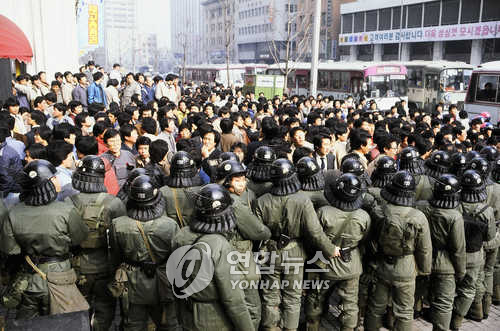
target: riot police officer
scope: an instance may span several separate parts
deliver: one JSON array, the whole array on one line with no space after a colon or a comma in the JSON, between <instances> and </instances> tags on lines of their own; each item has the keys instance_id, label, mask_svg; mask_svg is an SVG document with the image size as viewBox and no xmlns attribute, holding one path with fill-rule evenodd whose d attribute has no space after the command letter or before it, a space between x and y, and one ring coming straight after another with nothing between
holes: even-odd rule
<instances>
[{"instance_id":1,"label":"riot police officer","mask_svg":"<svg viewBox=\"0 0 500 331\"><path fill-rule=\"evenodd\" d=\"M178 300L179 308L179 316L185 330L219 331L240 330L255 330L251 317L244 299L244 292L238 284L242 279L234 271L228 257L233 249L227 237L236 225L236 219L232 205L232 200L228 191L218 184L209 184L202 187L196 195L195 204L196 211L189 225L181 229L174 239L174 248L188 247L192 250L198 250L204 258L208 258L214 269L213 277L209 283L202 289L189 295L182 292L182 288L176 289L184 284L173 284L175 294L183 298ZM188 284L198 277L198 273L204 271L201 267L188 275L186 280ZM182 269L176 272L181 273Z\"/></svg>"},{"instance_id":2,"label":"riot police officer","mask_svg":"<svg viewBox=\"0 0 500 331\"><path fill-rule=\"evenodd\" d=\"M497 260L494 271L493 292L492 303L496 305L500 305L500 254L497 253ZM491 178L497 185L500 184L500 157L498 157L494 163L492 167Z\"/></svg>"},{"instance_id":3,"label":"riot police officer","mask_svg":"<svg viewBox=\"0 0 500 331\"><path fill-rule=\"evenodd\" d=\"M442 331L449 330L452 314L456 284L455 280L461 281L465 275L466 261L464 227L462 215L457 209L460 203L460 183L454 175L444 174L435 181L432 200L428 201L421 201L418 206L428 218L432 241L433 255L432 273L430 279L430 304L431 308L430 315L434 330Z\"/></svg>"},{"instance_id":4,"label":"riot police officer","mask_svg":"<svg viewBox=\"0 0 500 331\"><path fill-rule=\"evenodd\" d=\"M71 246L79 245L88 236L88 229L80 216L74 209L72 204L56 201L58 181L55 176L56 170L52 164L44 160L34 160L24 167L19 179L22 189L20 197L21 202L13 207L9 213L9 219L4 221L0 235L0 250L7 255L13 255L24 254L27 263L22 269L27 281L27 285L22 294L16 317L18 319L28 319L50 314L49 293L47 282L47 273L65 274L68 279L76 278L69 259ZM65 298L69 303L73 298Z\"/></svg>"},{"instance_id":5,"label":"riot police officer","mask_svg":"<svg viewBox=\"0 0 500 331\"><path fill-rule=\"evenodd\" d=\"M415 191L416 185L413 177L408 171L400 171L393 176L390 184L381 190L381 195L388 203L378 207L375 213L377 218L373 220L376 230L374 240L378 246L379 258L377 262L377 273L378 279L374 293L369 299L364 326L365 330L377 330L381 327L382 317L387 307L390 294L392 294L392 304L395 318L394 325L394 330L410 330L412 326L416 271L421 275L429 275L431 270L432 252L429 225L424 214L413 207L415 203Z\"/></svg>"},{"instance_id":6,"label":"riot police officer","mask_svg":"<svg viewBox=\"0 0 500 331\"><path fill-rule=\"evenodd\" d=\"M192 216L194 209L192 204L195 192L199 189L201 183L193 157L188 153L184 151L179 151L173 155L171 162L170 175L166 180L167 185L162 187L161 191L166 201L166 212L167 216L177 221L178 225L181 227L188 225Z\"/></svg>"},{"instance_id":7,"label":"riot police officer","mask_svg":"<svg viewBox=\"0 0 500 331\"><path fill-rule=\"evenodd\" d=\"M484 267L482 267L478 278L478 283L476 287L476 296L469 312L469 318L480 321L482 319L488 317L491 304L493 291L493 274L497 258L498 248L500 245L500 234L497 228L497 233L494 239L484 244ZM500 186L493 181L491 177L491 172L492 168L489 161L481 156L473 158L468 165L468 168L477 171L485 183L486 187L487 197L486 204L493 209L496 221L500 220ZM485 157L491 157L496 155L496 150L492 151L490 147L488 146L483 148L482 153ZM482 309L475 304L482 301Z\"/></svg>"},{"instance_id":8,"label":"riot police officer","mask_svg":"<svg viewBox=\"0 0 500 331\"><path fill-rule=\"evenodd\" d=\"M378 204L380 204L384 201L380 194L381 189L388 185L390 183L393 176L397 171L397 164L395 160L391 157L387 156L381 156L377 161L376 167L371 176L371 181L372 185L368 188L368 192L374 197Z\"/></svg>"},{"instance_id":9,"label":"riot police officer","mask_svg":"<svg viewBox=\"0 0 500 331\"><path fill-rule=\"evenodd\" d=\"M298 177L301 184L301 188L304 194L308 196L312 202L314 207L316 210L328 204L323 191L325 184L324 174L314 158L308 157L307 156L302 158L298 161L296 165Z\"/></svg>"},{"instance_id":10,"label":"riot police officer","mask_svg":"<svg viewBox=\"0 0 500 331\"><path fill-rule=\"evenodd\" d=\"M149 171L145 168L134 168L130 173L126 181L122 187L119 191L117 195L118 198L122 201L125 206L128 200L128 192L131 184L134 179L141 175L147 175Z\"/></svg>"},{"instance_id":11,"label":"riot police officer","mask_svg":"<svg viewBox=\"0 0 500 331\"><path fill-rule=\"evenodd\" d=\"M78 279L77 284L80 290L90 304L93 311L93 330L109 330L113 320L116 303L114 299L107 290L107 284L111 281L112 273L108 253L107 231L111 224L112 219L126 215L126 209L121 200L108 193L104 185L105 167L104 161L98 156L89 155L77 162L77 167L72 177L73 188L81 192L69 198L74 205L77 212L83 219L89 231L88 237L80 244L73 257L73 267L78 271Z\"/></svg>"},{"instance_id":12,"label":"riot police officer","mask_svg":"<svg viewBox=\"0 0 500 331\"><path fill-rule=\"evenodd\" d=\"M432 185L430 182L429 177L425 175L424 170L422 164L423 162L418 152L415 148L411 147L405 147L399 155L399 170L405 170L409 172L414 178L416 184L415 201L424 200L429 200L432 196Z\"/></svg>"},{"instance_id":13,"label":"riot police officer","mask_svg":"<svg viewBox=\"0 0 500 331\"><path fill-rule=\"evenodd\" d=\"M217 171L217 176L220 180L223 186L227 188L233 201L233 208L236 219L236 227L228 233L229 243L244 257L244 263L237 264L244 273L243 278L249 282L256 282L260 279L260 275L256 274L257 268L253 254L253 245L252 241L264 241L270 239L271 235L270 231L252 212L252 205L255 200L255 194L247 188L246 170L239 161L231 160L226 160L219 164ZM261 303L259 293L257 287L250 287L244 288L245 300L253 321L256 330L258 330L261 317Z\"/></svg>"},{"instance_id":14,"label":"riot police officer","mask_svg":"<svg viewBox=\"0 0 500 331\"><path fill-rule=\"evenodd\" d=\"M326 234L335 246L342 247L340 258L330 259L329 265L321 261L317 262L318 266L324 268L319 275L320 279L328 280L328 286L310 291L306 299L307 331L319 330L319 322L330 295L335 291L341 298L341 331L355 330L358 320L358 284L362 269L361 253L358 247L359 243L368 235L371 221L368 213L361 209L362 199L361 181L353 174L348 173L342 175L331 185L325 189L325 195L330 205L318 209L318 217Z\"/></svg>"},{"instance_id":15,"label":"riot police officer","mask_svg":"<svg viewBox=\"0 0 500 331\"><path fill-rule=\"evenodd\" d=\"M265 146L259 146L255 151L253 160L248 166L247 176L249 180L248 187L256 194L257 198L266 193L268 193L272 186L270 174L271 165L276 159L276 155L274 151L271 147Z\"/></svg>"},{"instance_id":16,"label":"riot police officer","mask_svg":"<svg viewBox=\"0 0 500 331\"><path fill-rule=\"evenodd\" d=\"M466 243L466 273L462 281L457 286L452 318L450 326L451 330L458 330L461 326L464 317L469 310L474 300L479 275L483 262L483 242L488 241L493 239L496 233L496 229L493 209L486 204L487 194L485 184L481 176L475 170L466 170L463 175L461 181L462 190L461 195L461 202L458 209L463 214ZM477 310L482 312L482 302L475 302Z\"/></svg>"},{"instance_id":17,"label":"riot police officer","mask_svg":"<svg viewBox=\"0 0 500 331\"><path fill-rule=\"evenodd\" d=\"M113 219L110 231L110 237L114 266L118 267L115 276L115 287L110 288L116 297L120 298L122 310L122 323L124 331L141 330L146 330L149 317L153 320L157 330L166 330L176 326L177 322L173 296L168 294L169 285L163 282L166 262L172 251L174 235L178 232L179 228L176 222L165 215L165 201L159 189L154 186L150 177L142 174L132 181L129 191L129 199L127 203L127 216L123 216Z\"/></svg>"},{"instance_id":18,"label":"riot police officer","mask_svg":"<svg viewBox=\"0 0 500 331\"><path fill-rule=\"evenodd\" d=\"M311 200L303 193L299 191L301 186L296 173L296 169L288 159L278 159L272 163L271 172L272 186L271 191L258 198L255 205L255 214L271 229L272 239L267 242L265 248L274 258L267 261L263 266L271 270L262 275L262 280L271 286L262 288L263 311L261 325L266 330L273 330L280 326L285 330L296 330L298 326L301 301L301 285L303 278L303 268L305 257L305 252L303 246L305 240L322 252L324 257L329 258L339 255L339 248L334 245L324 233L319 222ZM285 281L281 286L274 284L281 281Z\"/></svg>"}]
</instances>

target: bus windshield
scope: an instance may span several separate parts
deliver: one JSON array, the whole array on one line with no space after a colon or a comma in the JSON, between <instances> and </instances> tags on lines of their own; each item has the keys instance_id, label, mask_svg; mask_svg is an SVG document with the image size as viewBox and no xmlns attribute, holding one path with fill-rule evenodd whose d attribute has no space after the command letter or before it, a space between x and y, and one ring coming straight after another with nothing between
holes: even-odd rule
<instances>
[{"instance_id":1,"label":"bus windshield","mask_svg":"<svg viewBox=\"0 0 500 331\"><path fill-rule=\"evenodd\" d=\"M472 73L472 70L466 69L446 69L441 72L440 79L440 90L444 91L459 92L465 92L468 88L468 87Z\"/></svg>"},{"instance_id":2,"label":"bus windshield","mask_svg":"<svg viewBox=\"0 0 500 331\"><path fill-rule=\"evenodd\" d=\"M370 76L366 78L368 96L373 98L377 97L402 97L407 96L407 81L405 75L378 75L374 76Z\"/></svg>"}]
</instances>

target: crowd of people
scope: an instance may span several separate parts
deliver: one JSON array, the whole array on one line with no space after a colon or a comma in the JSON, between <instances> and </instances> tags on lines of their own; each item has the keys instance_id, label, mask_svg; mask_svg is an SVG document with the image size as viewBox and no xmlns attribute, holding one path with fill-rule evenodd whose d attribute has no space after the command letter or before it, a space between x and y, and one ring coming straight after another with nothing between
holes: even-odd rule
<instances>
[{"instance_id":1,"label":"crowd of people","mask_svg":"<svg viewBox=\"0 0 500 331\"><path fill-rule=\"evenodd\" d=\"M326 96L281 95L270 98L215 84L179 83L179 77L170 73L165 78L129 73L122 76L118 63L108 75L91 61L77 73L57 73L49 85L46 73L18 75L12 83L14 96L0 102L0 258L3 284L2 305L16 311L16 320L89 309L93 330L109 330L119 301L122 330L145 330L150 322L159 330L297 330L302 310L306 330L318 330L331 305L339 307L341 330L379 330L383 325L394 330L411 330L414 318L421 315L432 323L434 330L460 330L464 317L478 321L488 318L491 304L500 304L500 236L497 227L500 216L500 130L487 113L472 119L454 105L437 105L432 113L409 108L404 100L384 112L374 103L349 97L342 101ZM180 270L185 282L173 285L166 264L174 249L193 246L211 259L214 269L211 281L193 292L184 292L202 271L199 266ZM238 273L227 256L233 251L259 257L236 261ZM311 288L296 285L321 280L330 286ZM256 287L233 286L243 280L261 285ZM281 286L265 286L277 281Z\"/></svg>"}]
</instances>

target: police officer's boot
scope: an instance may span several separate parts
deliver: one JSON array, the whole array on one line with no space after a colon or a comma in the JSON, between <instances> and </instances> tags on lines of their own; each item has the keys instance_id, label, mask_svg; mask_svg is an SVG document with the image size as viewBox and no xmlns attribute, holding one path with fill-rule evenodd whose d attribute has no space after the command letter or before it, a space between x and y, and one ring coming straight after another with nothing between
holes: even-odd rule
<instances>
[{"instance_id":1,"label":"police officer's boot","mask_svg":"<svg viewBox=\"0 0 500 331\"><path fill-rule=\"evenodd\" d=\"M311 321L307 321L306 326L306 331L319 331L320 320L312 320Z\"/></svg>"},{"instance_id":2,"label":"police officer's boot","mask_svg":"<svg viewBox=\"0 0 500 331\"><path fill-rule=\"evenodd\" d=\"M485 293L483 297L483 303L482 301L483 309L483 318L486 319L488 318L489 313L492 301L492 297L491 294Z\"/></svg>"},{"instance_id":3,"label":"police officer's boot","mask_svg":"<svg viewBox=\"0 0 500 331\"><path fill-rule=\"evenodd\" d=\"M483 319L483 305L482 301L473 301L473 302L466 316L469 319L479 322Z\"/></svg>"},{"instance_id":4,"label":"police officer's boot","mask_svg":"<svg viewBox=\"0 0 500 331\"><path fill-rule=\"evenodd\" d=\"M414 308L414 319L417 319L421 317L422 313L423 305L423 301L422 297L419 297L415 299Z\"/></svg>"},{"instance_id":5,"label":"police officer's boot","mask_svg":"<svg viewBox=\"0 0 500 331\"><path fill-rule=\"evenodd\" d=\"M452 318L450 324L450 328L452 331L456 331L460 329L461 328L464 317L459 315L454 312L453 313Z\"/></svg>"},{"instance_id":6,"label":"police officer's boot","mask_svg":"<svg viewBox=\"0 0 500 331\"><path fill-rule=\"evenodd\" d=\"M492 303L497 306L500 305L500 283L499 285L495 285L493 290L493 294Z\"/></svg>"}]
</instances>

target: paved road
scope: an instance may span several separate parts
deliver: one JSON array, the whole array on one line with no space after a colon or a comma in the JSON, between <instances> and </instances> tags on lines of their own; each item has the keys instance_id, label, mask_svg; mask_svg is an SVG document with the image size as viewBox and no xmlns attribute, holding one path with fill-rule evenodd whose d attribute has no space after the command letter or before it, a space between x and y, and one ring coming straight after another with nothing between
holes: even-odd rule
<instances>
[{"instance_id":1,"label":"paved road","mask_svg":"<svg viewBox=\"0 0 500 331\"><path fill-rule=\"evenodd\" d=\"M473 331L500 330L500 306L492 306L489 318L480 322L476 322L469 320L464 320L463 327L459 330L464 331ZM321 325L320 330L325 331L333 331L340 330L338 322L335 317L336 313L333 309L328 320L323 320ZM433 325L422 319L416 319L413 324L413 331L432 331L432 326ZM384 328L380 330L388 331Z\"/></svg>"}]
</instances>

